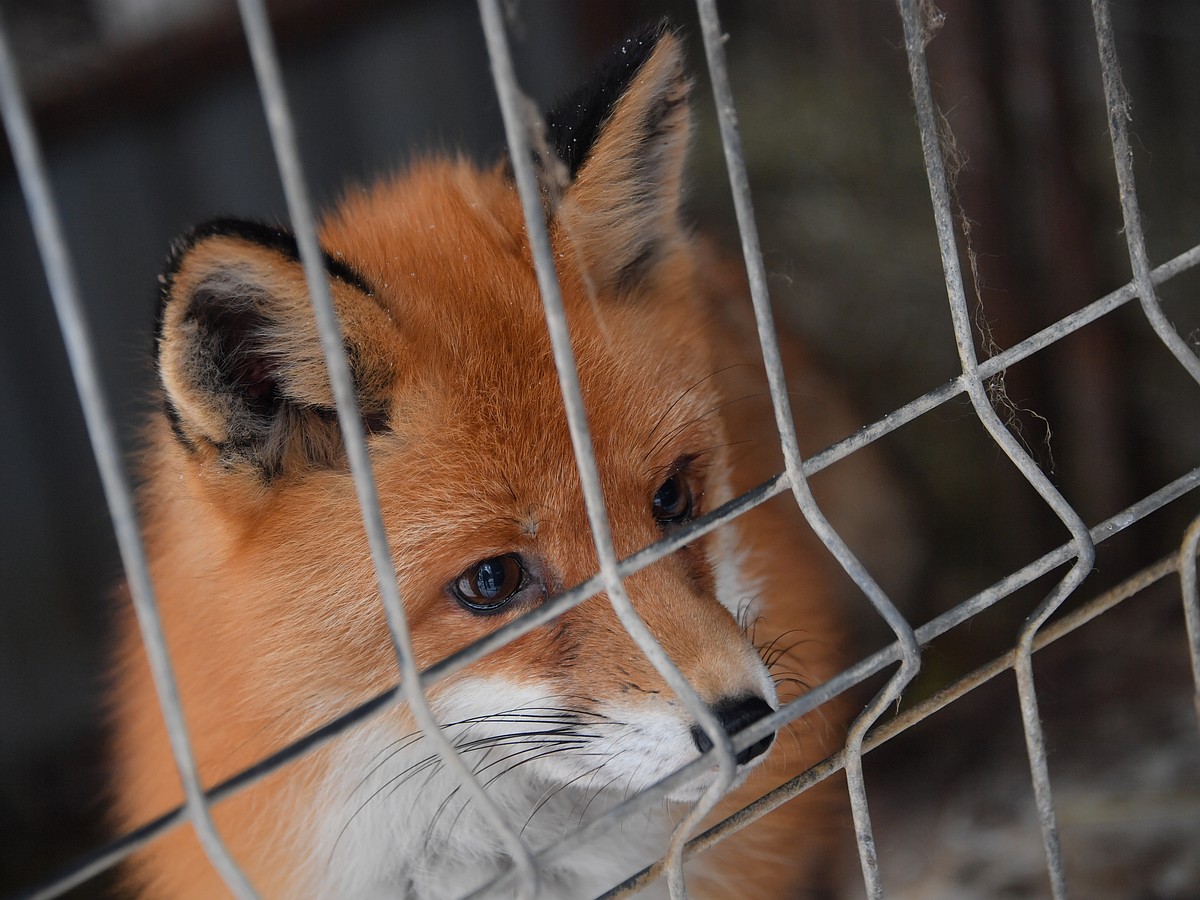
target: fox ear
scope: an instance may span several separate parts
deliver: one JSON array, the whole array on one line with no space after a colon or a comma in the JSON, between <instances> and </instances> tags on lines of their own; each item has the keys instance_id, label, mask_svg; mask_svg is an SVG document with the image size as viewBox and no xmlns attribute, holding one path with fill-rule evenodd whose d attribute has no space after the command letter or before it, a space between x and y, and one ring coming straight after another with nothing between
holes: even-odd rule
<instances>
[{"instance_id":1,"label":"fox ear","mask_svg":"<svg viewBox=\"0 0 1200 900\"><path fill-rule=\"evenodd\" d=\"M569 180L554 216L560 239L572 242L589 279L600 288L617 289L639 283L669 251L688 238L679 220L683 173L689 128L688 97L690 84L686 76L680 40L664 21L624 40L600 66L592 79L547 114L547 130L552 144L565 165Z\"/></svg>"},{"instance_id":2,"label":"fox ear","mask_svg":"<svg viewBox=\"0 0 1200 900\"><path fill-rule=\"evenodd\" d=\"M193 453L231 469L249 466L267 481L301 467L338 465L343 457L339 428L324 359L294 238L286 231L239 220L220 220L198 227L178 242L163 277L156 364L164 392L166 413L178 440ZM370 289L352 269L327 256L332 291L346 343L367 432L386 429L391 374L385 361L358 350L392 331L390 320L370 297Z\"/></svg>"}]
</instances>

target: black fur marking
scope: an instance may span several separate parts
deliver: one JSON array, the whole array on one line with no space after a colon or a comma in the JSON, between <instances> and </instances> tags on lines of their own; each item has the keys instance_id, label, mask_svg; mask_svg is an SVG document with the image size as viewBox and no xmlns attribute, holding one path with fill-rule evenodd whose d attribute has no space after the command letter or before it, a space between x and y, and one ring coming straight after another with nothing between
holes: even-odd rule
<instances>
[{"instance_id":1,"label":"black fur marking","mask_svg":"<svg viewBox=\"0 0 1200 900\"><path fill-rule=\"evenodd\" d=\"M390 411L387 401L372 398L364 392L364 385L367 381L367 373L359 346L345 341L343 346L351 372L363 427L367 436L391 432ZM334 413L336 418L336 409L332 407Z\"/></svg>"},{"instance_id":2,"label":"black fur marking","mask_svg":"<svg viewBox=\"0 0 1200 900\"><path fill-rule=\"evenodd\" d=\"M362 425L366 438L377 434L390 433L391 429L389 412L384 408L367 409L362 406L362 400L360 397L360 410ZM304 408L313 413L322 421L335 427L341 428L336 407L321 405L309 405Z\"/></svg>"},{"instance_id":3,"label":"black fur marking","mask_svg":"<svg viewBox=\"0 0 1200 900\"><path fill-rule=\"evenodd\" d=\"M658 242L649 241L643 245L634 259L622 266L616 277L616 285L619 290L628 290L640 283L647 272L651 270L658 256Z\"/></svg>"},{"instance_id":4,"label":"black fur marking","mask_svg":"<svg viewBox=\"0 0 1200 900\"><path fill-rule=\"evenodd\" d=\"M254 221L229 218L219 218L194 227L176 246L172 262L197 243L210 237L221 236L234 237L275 250L291 261L300 263L300 254L295 236L287 229ZM375 293L364 277L346 263L322 250L329 274L369 295Z\"/></svg>"},{"instance_id":5,"label":"black fur marking","mask_svg":"<svg viewBox=\"0 0 1200 900\"><path fill-rule=\"evenodd\" d=\"M201 352L213 361L206 390L236 398L242 413L228 422L231 432L227 440L215 445L226 465L233 465L238 459L252 461L267 482L280 475L279 460L263 457L263 443L273 431L289 432L306 419L315 427L338 429L335 409L297 404L284 397L276 372L276 364L260 343L270 322L251 308L233 308L203 284L198 285L184 313L184 320L197 322L204 348ZM162 277L156 324L156 354L161 351L166 306L173 288L173 282L188 253L200 242L216 236L232 237L273 250L290 262L299 262L299 250L294 236L285 229L239 219L217 219L198 226L176 241ZM331 276L371 297L374 290L366 279L347 264L324 251L325 267ZM366 400L360 395L363 425L368 436L389 431L387 405ZM196 436L189 434L179 413L167 398L163 408L174 436L189 453L197 451ZM346 346L355 385L361 383L360 364L354 346Z\"/></svg>"},{"instance_id":6,"label":"black fur marking","mask_svg":"<svg viewBox=\"0 0 1200 900\"><path fill-rule=\"evenodd\" d=\"M183 426L182 418L172 402L165 397L162 404L164 413L174 436L189 452L195 452L196 446L194 442L187 434Z\"/></svg>"},{"instance_id":7,"label":"black fur marking","mask_svg":"<svg viewBox=\"0 0 1200 900\"><path fill-rule=\"evenodd\" d=\"M252 462L268 482L281 474L280 459L264 452L274 435L292 435L303 442L321 432L320 448L304 454L313 462L331 466L341 461L343 455L330 456L328 448L341 443L337 410L331 405L300 402L285 396L278 374L279 361L272 358L265 343L271 320L251 308L231 307L220 292L213 294L205 282L198 285L183 318L196 324L198 333L192 353L212 363L195 368L190 375L198 385L212 394L231 398L235 403L227 420L228 440L213 443L227 466L241 459ZM353 345L345 345L360 406L362 426L367 436L390 432L389 410L385 401L364 397L359 386L364 379L357 370L359 357ZM196 441L188 433L178 412L167 397L163 407L174 435L189 452L197 451Z\"/></svg>"},{"instance_id":8,"label":"black fur marking","mask_svg":"<svg viewBox=\"0 0 1200 900\"><path fill-rule=\"evenodd\" d=\"M194 227L174 242L165 268L160 278L160 288L155 327L156 347L161 343L166 304L169 299L175 276L188 252L200 242L212 237L223 236L233 237L274 250L291 262L300 262L298 245L294 235L286 229L255 221L230 218L218 218ZM374 290L368 281L348 264L323 250L326 270L330 275L370 296L374 296Z\"/></svg>"},{"instance_id":9,"label":"black fur marking","mask_svg":"<svg viewBox=\"0 0 1200 900\"><path fill-rule=\"evenodd\" d=\"M555 105L546 115L546 126L550 141L567 167L572 180L576 177L592 150L603 126L610 117L616 105L663 36L672 30L664 18L655 24L646 26L617 45L598 66L589 80Z\"/></svg>"},{"instance_id":10,"label":"black fur marking","mask_svg":"<svg viewBox=\"0 0 1200 900\"><path fill-rule=\"evenodd\" d=\"M217 382L207 388L235 396L253 417L268 420L276 414L282 401L276 370L262 345L263 334L269 326L269 321L265 316L246 309L231 309L202 284L196 291L185 317L198 321L208 354L214 360Z\"/></svg>"},{"instance_id":11,"label":"black fur marking","mask_svg":"<svg viewBox=\"0 0 1200 900\"><path fill-rule=\"evenodd\" d=\"M675 110L687 104L687 90L675 95L669 95L663 98L658 103L651 105L647 110L642 124L647 143L653 141L661 134L663 124Z\"/></svg>"},{"instance_id":12,"label":"black fur marking","mask_svg":"<svg viewBox=\"0 0 1200 900\"><path fill-rule=\"evenodd\" d=\"M376 434L391 433L390 415L386 409L372 411L362 410L362 414L363 426L368 437Z\"/></svg>"}]
</instances>

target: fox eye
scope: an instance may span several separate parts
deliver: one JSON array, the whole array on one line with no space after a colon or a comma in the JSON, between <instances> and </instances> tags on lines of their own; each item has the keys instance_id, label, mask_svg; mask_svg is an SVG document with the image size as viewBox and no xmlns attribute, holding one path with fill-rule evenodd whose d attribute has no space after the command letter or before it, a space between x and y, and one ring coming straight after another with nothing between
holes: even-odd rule
<instances>
[{"instance_id":1,"label":"fox eye","mask_svg":"<svg viewBox=\"0 0 1200 900\"><path fill-rule=\"evenodd\" d=\"M485 614L497 612L517 594L525 583L525 570L519 557L512 553L483 560L465 570L450 584L450 589L459 603L472 611Z\"/></svg>"},{"instance_id":2,"label":"fox eye","mask_svg":"<svg viewBox=\"0 0 1200 900\"><path fill-rule=\"evenodd\" d=\"M670 476L659 488L653 498L653 514L661 528L683 524L694 516L694 497L689 483L683 472L677 471Z\"/></svg>"}]
</instances>

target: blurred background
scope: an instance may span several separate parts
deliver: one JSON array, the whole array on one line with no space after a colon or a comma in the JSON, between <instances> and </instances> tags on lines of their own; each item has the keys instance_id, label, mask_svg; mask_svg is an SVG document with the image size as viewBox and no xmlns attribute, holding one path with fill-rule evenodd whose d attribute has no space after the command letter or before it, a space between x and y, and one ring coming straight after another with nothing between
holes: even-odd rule
<instances>
[{"instance_id":1,"label":"blurred background","mask_svg":"<svg viewBox=\"0 0 1200 900\"><path fill-rule=\"evenodd\" d=\"M879 0L720 4L733 81L776 314L820 355L867 425L958 374L897 12ZM224 214L286 220L286 210L233 0L0 0L42 140L111 399L131 455L152 394L151 335L157 276L173 237L197 221ZM112 586L121 578L114 540L32 234L6 146L0 148L0 497L0 897L19 893L104 841L102 686ZM978 272L970 285L981 355L1008 347L1130 280L1090 10L1080 2L941 0L945 23L928 48L932 79L959 164L955 188ZM1177 585L1173 575L1040 654L1036 663L1069 881L1081 897L1200 896L1200 749ZM322 205L422 153L459 149L484 161L503 153L502 128L474 3L276 0L271 7L309 185ZM1016 897L1048 895L1012 678L1007 674L867 757L867 776L885 885L895 897ZM1009 370L993 392L1012 428L1090 526L1200 466L1200 388L1177 366L1131 303ZM878 443L909 505L903 560L879 547L857 547L913 624L921 624L1066 541L1067 533L984 433L964 399L931 411ZM1125 80L1132 94L1135 170L1153 266L1200 243L1200 5L1188 0L1143 0L1113 9ZM636 25L668 15L685 30L697 77L690 217L733 249L738 245L693 8L684 2L513 2L510 27L522 85L545 105L588 73L594 59ZM1025 588L928 648L909 705L1011 646L1020 624L1062 572ZM1087 600L1174 550L1200 505L1190 493L1100 546L1097 567L1077 595ZM1160 287L1167 313L1193 349L1200 345L1200 271L1191 270ZM855 613L863 653L888 640L863 601ZM103 878L76 893L100 896ZM851 865L846 896L860 894Z\"/></svg>"}]
</instances>

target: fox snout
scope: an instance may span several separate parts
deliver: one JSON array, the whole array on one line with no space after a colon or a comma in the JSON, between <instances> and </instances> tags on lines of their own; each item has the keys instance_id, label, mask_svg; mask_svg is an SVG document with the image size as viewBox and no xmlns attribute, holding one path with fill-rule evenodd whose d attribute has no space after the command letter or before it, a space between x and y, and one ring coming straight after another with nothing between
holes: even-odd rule
<instances>
[{"instance_id":1,"label":"fox snout","mask_svg":"<svg viewBox=\"0 0 1200 900\"><path fill-rule=\"evenodd\" d=\"M762 697L755 695L743 695L734 697L725 697L712 706L711 710L726 733L733 737L749 726L774 712L773 707ZM739 765L745 765L765 754L774 742L775 732L774 731L737 753L736 760ZM690 730L694 743L701 754L708 752L714 746L712 741L699 725L693 725Z\"/></svg>"}]
</instances>

